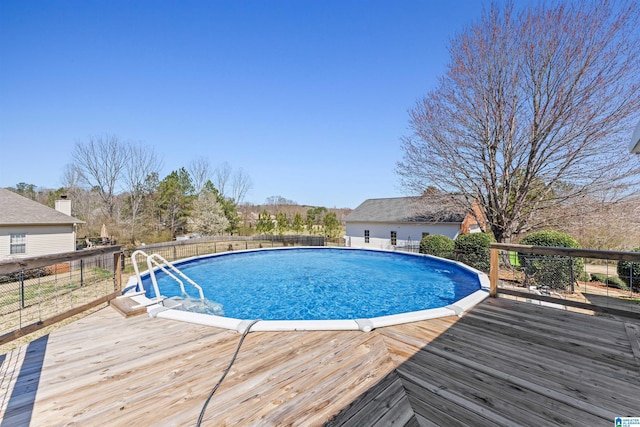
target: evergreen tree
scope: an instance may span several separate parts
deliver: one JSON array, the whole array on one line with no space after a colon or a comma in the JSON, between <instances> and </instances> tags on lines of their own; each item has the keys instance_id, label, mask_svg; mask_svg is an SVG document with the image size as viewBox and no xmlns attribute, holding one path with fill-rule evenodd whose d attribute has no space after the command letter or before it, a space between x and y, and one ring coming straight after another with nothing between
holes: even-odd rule
<instances>
[{"instance_id":1,"label":"evergreen tree","mask_svg":"<svg viewBox=\"0 0 640 427\"><path fill-rule=\"evenodd\" d=\"M168 228L173 236L184 230L187 219L191 212L193 202L196 198L189 174L183 167L177 171L172 172L159 183L159 193L158 204L159 208L165 228Z\"/></svg>"},{"instance_id":2,"label":"evergreen tree","mask_svg":"<svg viewBox=\"0 0 640 427\"><path fill-rule=\"evenodd\" d=\"M304 229L304 222L300 213L296 213L293 219L292 223L292 227L291 227L294 232L298 234L301 234Z\"/></svg>"},{"instance_id":3,"label":"evergreen tree","mask_svg":"<svg viewBox=\"0 0 640 427\"><path fill-rule=\"evenodd\" d=\"M340 229L340 224L335 213L336 212L329 212L324 216L323 220L323 224L325 235L329 237L337 237L339 233Z\"/></svg>"},{"instance_id":4,"label":"evergreen tree","mask_svg":"<svg viewBox=\"0 0 640 427\"><path fill-rule=\"evenodd\" d=\"M315 225L314 221L312 217L307 216L306 224L307 230L309 234L314 234L314 225Z\"/></svg>"},{"instance_id":5,"label":"evergreen tree","mask_svg":"<svg viewBox=\"0 0 640 427\"><path fill-rule=\"evenodd\" d=\"M271 234L274 229L274 225L270 214L265 210L258 215L258 220L256 224L256 231L261 234Z\"/></svg>"},{"instance_id":6,"label":"evergreen tree","mask_svg":"<svg viewBox=\"0 0 640 427\"><path fill-rule=\"evenodd\" d=\"M276 226L278 235L283 235L288 229L288 220L286 214L283 212L279 212L276 216Z\"/></svg>"}]
</instances>

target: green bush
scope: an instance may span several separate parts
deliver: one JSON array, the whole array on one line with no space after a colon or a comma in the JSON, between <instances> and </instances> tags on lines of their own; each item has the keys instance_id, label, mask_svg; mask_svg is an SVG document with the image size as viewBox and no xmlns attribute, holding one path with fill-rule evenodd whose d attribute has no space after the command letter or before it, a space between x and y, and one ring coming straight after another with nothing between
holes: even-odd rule
<instances>
[{"instance_id":1,"label":"green bush","mask_svg":"<svg viewBox=\"0 0 640 427\"><path fill-rule=\"evenodd\" d=\"M640 290L640 263L636 262L622 261L618 261L617 271L618 275L622 281L626 284L627 288L631 287L631 281L633 285L633 289ZM640 252L640 247L633 249L633 252Z\"/></svg>"},{"instance_id":2,"label":"green bush","mask_svg":"<svg viewBox=\"0 0 640 427\"><path fill-rule=\"evenodd\" d=\"M576 280L582 278L586 278L584 272L584 262L582 258L568 258L562 255L547 255L519 254L519 260L522 267L527 275L533 278L538 286L546 286L556 289L563 289L570 285L572 280ZM557 247L576 248L580 248L578 242L569 235L561 232L549 230L545 230L532 233L525 237L520 243L524 245Z\"/></svg>"},{"instance_id":3,"label":"green bush","mask_svg":"<svg viewBox=\"0 0 640 427\"><path fill-rule=\"evenodd\" d=\"M590 277L591 277L590 281L603 283L604 284L624 290L628 290L628 286L619 277L613 276L607 276L606 274L596 273L591 273Z\"/></svg>"},{"instance_id":4,"label":"green bush","mask_svg":"<svg viewBox=\"0 0 640 427\"><path fill-rule=\"evenodd\" d=\"M455 239L454 244L455 255L457 260L481 271L489 272L490 266L490 244L492 240L491 235L484 233L471 233L469 234L461 234Z\"/></svg>"},{"instance_id":5,"label":"green bush","mask_svg":"<svg viewBox=\"0 0 640 427\"><path fill-rule=\"evenodd\" d=\"M447 236L435 234L425 236L421 239L420 244L419 252L423 254L427 254L445 258L451 258L454 250L455 244L453 240Z\"/></svg>"}]
</instances>

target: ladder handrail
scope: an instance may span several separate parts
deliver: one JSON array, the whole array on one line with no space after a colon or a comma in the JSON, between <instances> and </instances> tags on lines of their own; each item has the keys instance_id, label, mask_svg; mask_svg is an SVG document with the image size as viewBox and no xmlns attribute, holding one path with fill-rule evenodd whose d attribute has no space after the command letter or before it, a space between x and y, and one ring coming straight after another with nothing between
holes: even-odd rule
<instances>
[{"instance_id":1,"label":"ladder handrail","mask_svg":"<svg viewBox=\"0 0 640 427\"><path fill-rule=\"evenodd\" d=\"M184 287L184 283L174 275L162 265L153 259L153 254L147 257L147 265L149 271L154 271L154 265L172 278L179 283L181 290L183 294L187 294ZM151 278L153 283L154 281L157 286L157 282L155 276L155 272Z\"/></svg>"},{"instance_id":2,"label":"ladder handrail","mask_svg":"<svg viewBox=\"0 0 640 427\"><path fill-rule=\"evenodd\" d=\"M137 282L137 292L144 292L144 287L142 283L141 277L136 259L136 257L139 253L147 258L148 254L141 250L135 250L131 255L132 262L134 267L134 270L136 274ZM160 293L157 287L157 283L152 281L152 283L154 286L154 290L156 294L156 298L159 298Z\"/></svg>"},{"instance_id":3,"label":"ladder handrail","mask_svg":"<svg viewBox=\"0 0 640 427\"><path fill-rule=\"evenodd\" d=\"M144 291L138 266L135 257L140 254L147 258L147 264L156 298L161 298L153 265L154 265L179 283L182 293L188 296L184 286L184 283L168 270L167 267L184 279L197 289L201 300L205 299L203 292L201 287L182 272L171 263L158 254L152 254L150 255L141 250L137 250L132 253L131 257L136 275L138 284L138 291L140 292ZM159 262L155 259L159 259L162 263Z\"/></svg>"},{"instance_id":4,"label":"ladder handrail","mask_svg":"<svg viewBox=\"0 0 640 427\"><path fill-rule=\"evenodd\" d=\"M183 282L170 273L164 266L168 266L169 268L180 276L197 289L201 300L205 299L202 288L196 283L170 262L163 257L156 253L149 255L147 261L149 266L152 261L154 263L163 271L179 282L181 289L184 294L188 295L185 290ZM162 261L163 264L158 263L154 258L157 258ZM155 280L155 276L151 280Z\"/></svg>"}]
</instances>

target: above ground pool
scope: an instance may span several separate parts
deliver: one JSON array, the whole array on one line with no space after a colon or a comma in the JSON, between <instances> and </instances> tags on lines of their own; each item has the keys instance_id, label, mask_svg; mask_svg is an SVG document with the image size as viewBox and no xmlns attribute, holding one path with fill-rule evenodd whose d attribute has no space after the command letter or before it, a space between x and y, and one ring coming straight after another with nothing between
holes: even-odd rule
<instances>
[{"instance_id":1,"label":"above ground pool","mask_svg":"<svg viewBox=\"0 0 640 427\"><path fill-rule=\"evenodd\" d=\"M487 296L488 282L486 275L456 262L424 255L395 252L346 248L285 248L232 252L174 262L174 266L201 287L206 301L201 301L196 288L182 280L187 295L182 291L179 281L162 271L155 272L159 292L164 299L161 303L150 306L149 311L153 316L174 318L240 330L251 320L261 319L251 330L348 329L370 330L376 327L461 313ZM137 297L140 303L147 304L156 297L150 273L141 274L145 294Z\"/></svg>"}]
</instances>

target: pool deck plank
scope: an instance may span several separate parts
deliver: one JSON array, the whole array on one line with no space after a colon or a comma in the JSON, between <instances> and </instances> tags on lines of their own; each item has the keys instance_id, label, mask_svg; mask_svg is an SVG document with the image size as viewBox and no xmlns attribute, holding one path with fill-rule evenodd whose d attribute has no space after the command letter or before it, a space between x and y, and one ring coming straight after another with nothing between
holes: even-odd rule
<instances>
[{"instance_id":1,"label":"pool deck plank","mask_svg":"<svg viewBox=\"0 0 640 427\"><path fill-rule=\"evenodd\" d=\"M456 425L612 425L614 416L640 416L640 362L637 353L640 319L597 317L504 299L487 299L461 318L448 317L377 329L371 332L343 331L254 332L248 335L235 363L208 406L203 426L268 425L317 426ZM125 318L109 307L52 332L49 336L0 357L0 426L127 425L194 425L204 402L234 353L241 335L233 331L144 316Z\"/></svg>"}]
</instances>

